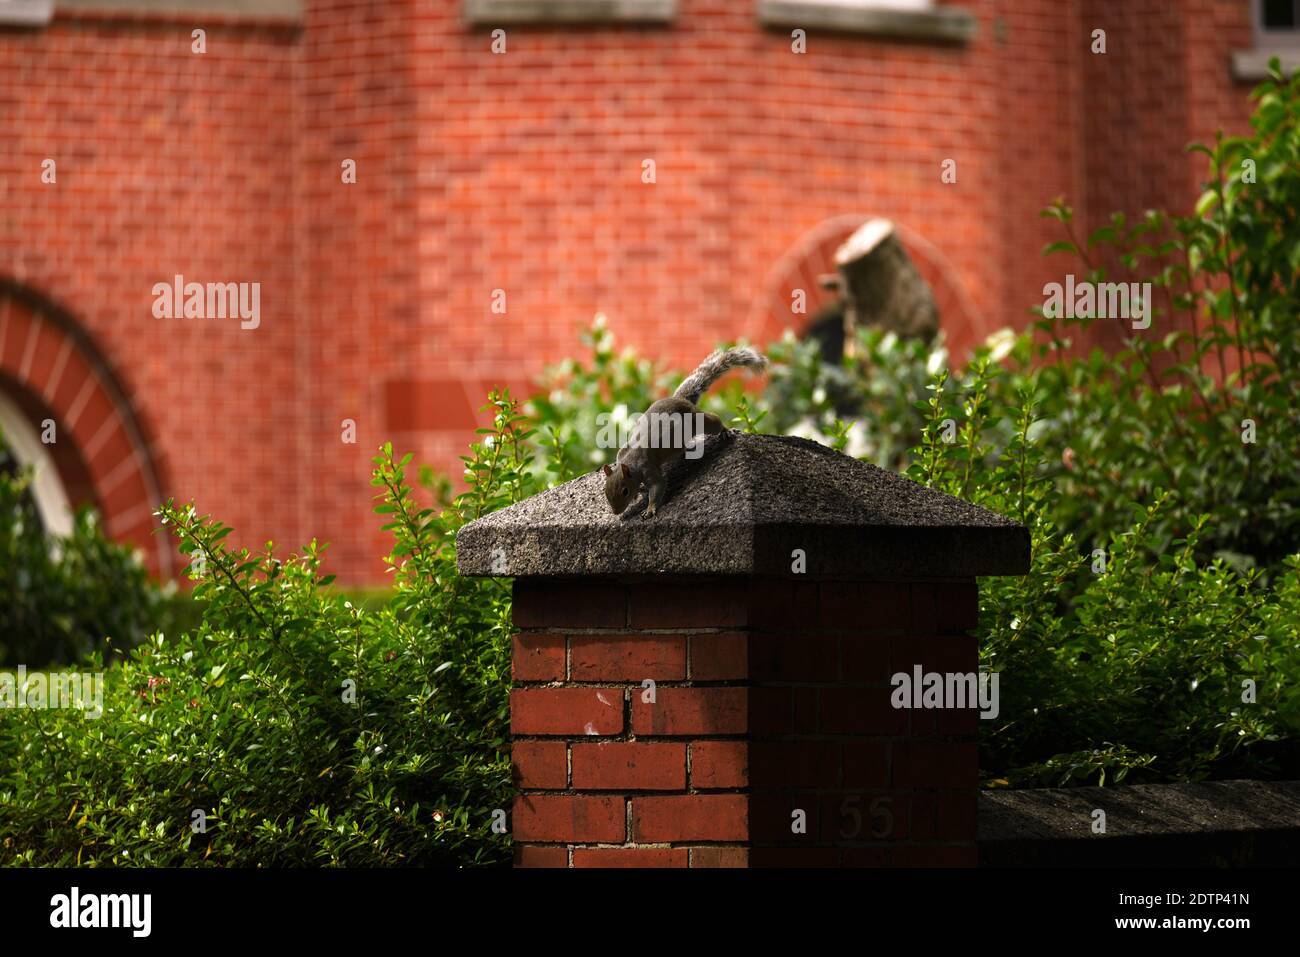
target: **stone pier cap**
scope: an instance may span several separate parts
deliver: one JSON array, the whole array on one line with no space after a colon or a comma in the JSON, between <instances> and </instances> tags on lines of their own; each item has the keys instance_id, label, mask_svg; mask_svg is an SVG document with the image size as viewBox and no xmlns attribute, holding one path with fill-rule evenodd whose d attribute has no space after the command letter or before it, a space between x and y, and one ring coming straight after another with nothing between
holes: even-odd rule
<instances>
[{"instance_id":1,"label":"stone pier cap","mask_svg":"<svg viewBox=\"0 0 1300 957\"><path fill-rule=\"evenodd\" d=\"M644 496L621 515L613 515L603 495L604 476L597 470L465 525L457 534L457 563L462 575L518 578L663 575L682 576L789 576L801 549L805 575L863 579L945 579L1028 573L1030 562L1030 532L1020 523L803 438L726 432L702 442L702 454L668 466L666 498L654 517L644 518Z\"/></svg>"}]
</instances>

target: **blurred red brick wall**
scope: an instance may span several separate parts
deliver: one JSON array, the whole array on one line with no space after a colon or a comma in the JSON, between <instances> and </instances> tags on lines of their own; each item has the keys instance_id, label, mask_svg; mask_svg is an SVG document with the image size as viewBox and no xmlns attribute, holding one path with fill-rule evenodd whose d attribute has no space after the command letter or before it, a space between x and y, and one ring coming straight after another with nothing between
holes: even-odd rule
<instances>
[{"instance_id":1,"label":"blurred red brick wall","mask_svg":"<svg viewBox=\"0 0 1300 957\"><path fill-rule=\"evenodd\" d=\"M1185 141L1244 126L1249 86L1230 79L1228 52L1251 45L1247 4L1224 0L959 0L980 23L975 41L959 48L811 31L806 55L791 54L788 32L761 29L750 1L684 0L671 27L510 27L506 55L492 55L488 32L467 27L454 0L309 1L301 23L60 13L47 29L0 32L0 180L0 273L56 303L89 333L121 380L163 494L189 499L236 527L241 542L326 540L344 582L381 580L384 540L370 511L369 456L385 440L453 472L490 384L522 386L546 364L578 350L577 330L604 311L621 343L684 367L720 340L745 335L762 344L784 328L771 302L793 248L824 248L848 214L892 217L925 249L927 274L954 305L948 329L959 351L998 327L1021 324L1063 266L1038 254L1058 234L1038 210L1061 194L1094 223L1112 209L1189 208L1202 166L1180 153ZM151 286L179 273L193 281L261 282L262 326L242 331L234 321L153 318ZM208 28L207 54L190 53L192 27ZM1093 28L1107 29L1107 54L1088 52ZM57 160L58 185L41 183L41 161ZM941 183L941 162L956 159L958 183ZM357 183L341 183L343 160L357 161ZM657 183L641 183L642 160L656 161ZM506 291L507 314L491 312L493 289ZM343 419L356 421L357 444L342 443Z\"/></svg>"},{"instance_id":2,"label":"blurred red brick wall","mask_svg":"<svg viewBox=\"0 0 1300 957\"><path fill-rule=\"evenodd\" d=\"M168 483L162 494L196 498L199 506L237 524L250 540L296 533L296 463L309 454L301 428L302 397L295 365L295 212L292 191L297 118L298 31L268 26L207 24L209 53L192 55L189 23L76 15L58 18L47 29L0 31L0 273L58 302L96 341L123 384L126 400L151 429ZM244 332L233 322L154 318L152 287L179 274L196 281L261 281L262 327ZM147 526L129 534L159 566ZM110 496L111 462L98 473L99 505ZM41 183L42 161L56 160L56 184Z\"/></svg>"}]
</instances>

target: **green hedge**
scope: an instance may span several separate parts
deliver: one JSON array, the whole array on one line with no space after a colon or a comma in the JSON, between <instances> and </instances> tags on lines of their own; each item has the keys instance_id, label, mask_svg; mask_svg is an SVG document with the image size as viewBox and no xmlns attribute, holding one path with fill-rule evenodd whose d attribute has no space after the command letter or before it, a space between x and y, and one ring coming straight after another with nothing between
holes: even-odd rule
<instances>
[{"instance_id":1,"label":"green hedge","mask_svg":"<svg viewBox=\"0 0 1300 957\"><path fill-rule=\"evenodd\" d=\"M443 514L416 505L402 462L386 447L375 460L379 511L396 542L389 560L397 582L391 599L364 607L331 588L315 542L294 556L228 550L223 543L231 528L169 502L159 513L192 561L196 598L205 604L201 626L177 636L157 635L108 672L102 719L90 719L73 710L15 710L0 717L0 847L7 863L145 865L473 865L505 862L510 844L500 825L510 797L507 741L510 627L508 582L461 579L455 572L452 541L461 522L515 500L531 487L513 475L522 461L518 421L505 401L499 403L493 445L476 447L468 467L477 482ZM104 668L98 652L80 665L91 672Z\"/></svg>"},{"instance_id":2,"label":"green hedge","mask_svg":"<svg viewBox=\"0 0 1300 957\"><path fill-rule=\"evenodd\" d=\"M119 656L145 640L153 629L193 626L199 618L190 601L173 586L161 588L152 583L141 562L130 548L113 543L104 534L93 511L82 509L75 516L70 536L52 541L46 534L28 490L33 475L17 467L0 434L0 667L20 665L36 668L75 662L95 649Z\"/></svg>"}]
</instances>

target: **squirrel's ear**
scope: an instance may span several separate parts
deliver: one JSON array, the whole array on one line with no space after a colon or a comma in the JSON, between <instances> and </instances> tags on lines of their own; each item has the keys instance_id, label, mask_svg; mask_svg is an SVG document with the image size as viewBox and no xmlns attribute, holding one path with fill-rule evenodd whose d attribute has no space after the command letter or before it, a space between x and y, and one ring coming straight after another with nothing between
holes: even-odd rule
<instances>
[{"instance_id":1,"label":"squirrel's ear","mask_svg":"<svg viewBox=\"0 0 1300 957\"><path fill-rule=\"evenodd\" d=\"M630 471L628 467L625 463L621 463L622 472L625 477L630 475Z\"/></svg>"},{"instance_id":2,"label":"squirrel's ear","mask_svg":"<svg viewBox=\"0 0 1300 957\"><path fill-rule=\"evenodd\" d=\"M602 467L603 475L608 476L612 473L612 469L610 465L607 464Z\"/></svg>"}]
</instances>

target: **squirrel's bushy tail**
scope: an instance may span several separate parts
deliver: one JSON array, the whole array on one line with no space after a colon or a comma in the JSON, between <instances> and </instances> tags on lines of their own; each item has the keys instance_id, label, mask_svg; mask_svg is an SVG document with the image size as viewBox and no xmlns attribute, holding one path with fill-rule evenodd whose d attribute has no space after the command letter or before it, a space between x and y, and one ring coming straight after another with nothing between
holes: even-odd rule
<instances>
[{"instance_id":1,"label":"squirrel's bushy tail","mask_svg":"<svg viewBox=\"0 0 1300 957\"><path fill-rule=\"evenodd\" d=\"M731 349L715 351L704 360L681 384L673 394L677 397L684 398L693 403L697 403L704 392L718 379L731 369L744 366L760 371L768 366L768 359L752 347L737 347Z\"/></svg>"}]
</instances>

